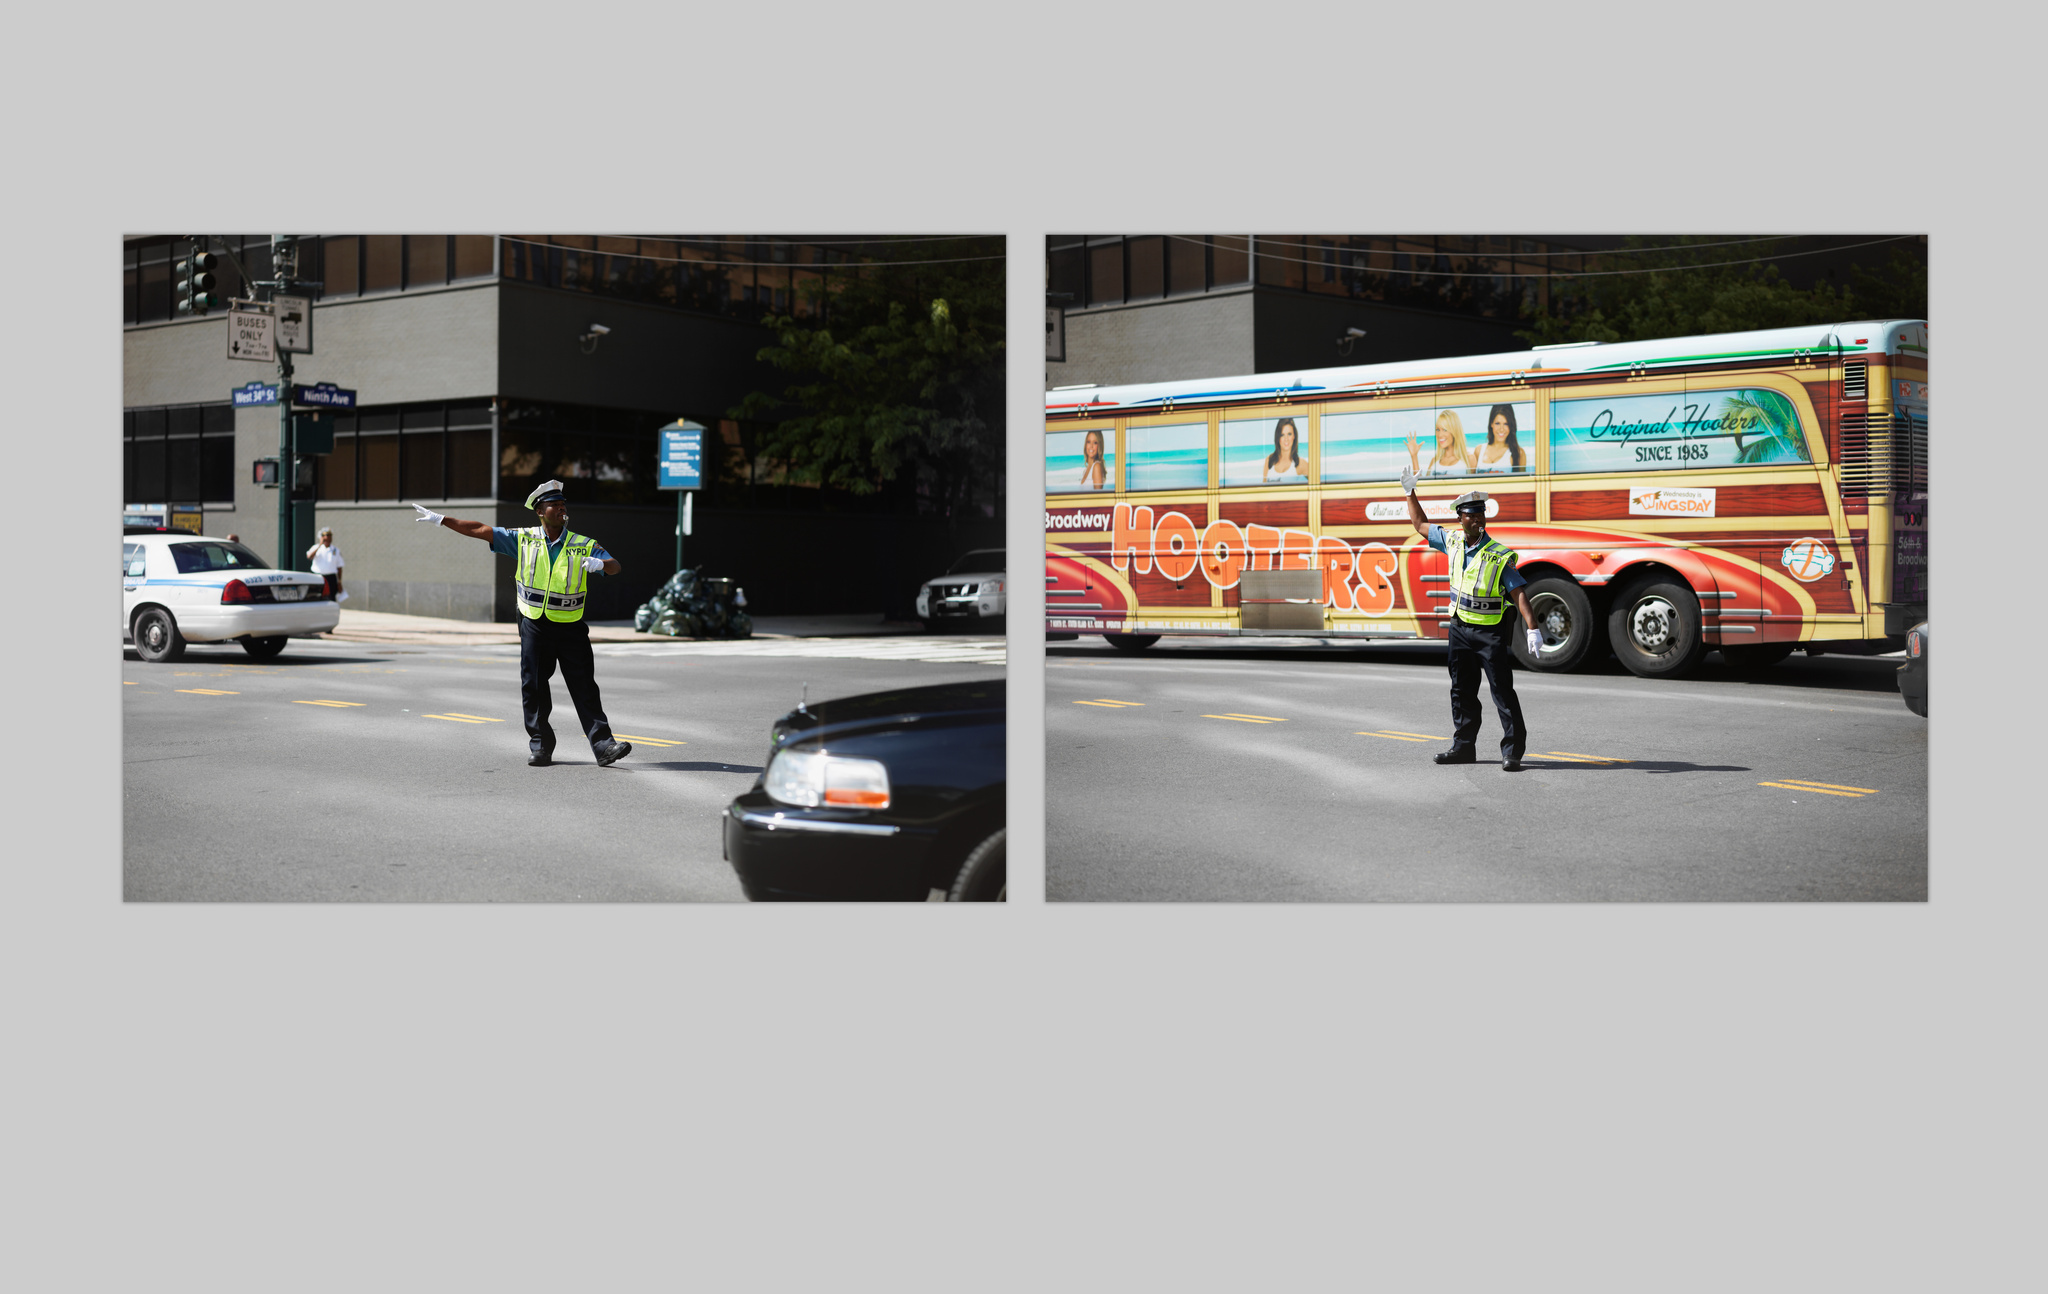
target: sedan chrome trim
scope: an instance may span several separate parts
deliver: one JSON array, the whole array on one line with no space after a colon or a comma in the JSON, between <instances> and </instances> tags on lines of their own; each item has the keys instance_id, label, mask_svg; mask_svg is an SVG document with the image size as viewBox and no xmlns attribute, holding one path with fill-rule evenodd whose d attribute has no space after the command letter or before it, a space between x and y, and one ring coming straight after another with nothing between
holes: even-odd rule
<instances>
[{"instance_id":1,"label":"sedan chrome trim","mask_svg":"<svg viewBox=\"0 0 2048 1294\"><path fill-rule=\"evenodd\" d=\"M893 825L855 823L829 820L793 818L779 812L772 815L760 814L740 809L734 816L744 825L762 827L770 830L789 829L830 833L876 836L891 836L899 833L900 828Z\"/></svg>"}]
</instances>

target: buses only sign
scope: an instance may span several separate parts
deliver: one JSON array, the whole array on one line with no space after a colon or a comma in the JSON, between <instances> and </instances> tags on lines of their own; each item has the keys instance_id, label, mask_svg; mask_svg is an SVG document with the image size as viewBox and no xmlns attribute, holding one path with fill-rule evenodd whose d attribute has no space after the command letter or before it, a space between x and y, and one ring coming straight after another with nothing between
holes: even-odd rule
<instances>
[{"instance_id":1,"label":"buses only sign","mask_svg":"<svg viewBox=\"0 0 2048 1294\"><path fill-rule=\"evenodd\" d=\"M238 301L231 303L228 315L228 358L273 363L276 358L274 340L274 319L266 306L256 302Z\"/></svg>"}]
</instances>

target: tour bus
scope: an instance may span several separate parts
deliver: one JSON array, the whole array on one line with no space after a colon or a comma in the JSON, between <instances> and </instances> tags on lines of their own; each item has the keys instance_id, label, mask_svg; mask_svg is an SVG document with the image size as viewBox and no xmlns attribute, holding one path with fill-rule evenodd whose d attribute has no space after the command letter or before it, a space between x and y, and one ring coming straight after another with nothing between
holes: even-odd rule
<instances>
[{"instance_id":1,"label":"tour bus","mask_svg":"<svg viewBox=\"0 0 2048 1294\"><path fill-rule=\"evenodd\" d=\"M1446 560L1413 531L1398 477L1412 463L1426 516L1453 525L1452 500L1471 489L1487 492L1488 532L1517 551L1544 646L1535 659L1510 635L1524 666L1567 671L1614 654L1638 676L1679 676L1713 649L1739 668L1771 665L1795 651L1873 654L1898 650L1908 629L1927 616L1927 323L1892 319L1629 343L1538 347L1526 352L1137 385L1057 388L1046 395L1047 632L1054 639L1099 632L1120 649L1141 650L1166 635L1314 637L1339 641L1448 638L1450 586Z\"/></svg>"}]
</instances>

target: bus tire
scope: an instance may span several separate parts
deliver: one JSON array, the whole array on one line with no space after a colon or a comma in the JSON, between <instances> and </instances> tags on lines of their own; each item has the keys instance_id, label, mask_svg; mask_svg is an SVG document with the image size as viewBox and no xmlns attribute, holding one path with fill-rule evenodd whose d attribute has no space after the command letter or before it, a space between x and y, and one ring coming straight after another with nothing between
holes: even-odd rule
<instances>
[{"instance_id":1,"label":"bus tire","mask_svg":"<svg viewBox=\"0 0 2048 1294\"><path fill-rule=\"evenodd\" d=\"M1791 655L1796 645L1792 643L1760 643L1756 644L1724 644L1719 649L1724 663L1732 669L1743 672L1758 671L1779 663Z\"/></svg>"},{"instance_id":2,"label":"bus tire","mask_svg":"<svg viewBox=\"0 0 2048 1294\"><path fill-rule=\"evenodd\" d=\"M1670 580L1650 577L1629 584L1617 592L1608 615L1609 639L1615 654L1629 671L1646 679L1682 677L1696 668L1706 649L1701 629L1698 600L1688 587Z\"/></svg>"},{"instance_id":3,"label":"bus tire","mask_svg":"<svg viewBox=\"0 0 2048 1294\"><path fill-rule=\"evenodd\" d=\"M1110 633L1103 636L1113 647L1126 652L1138 652L1150 647L1157 642L1160 636L1155 634L1142 634Z\"/></svg>"},{"instance_id":4,"label":"bus tire","mask_svg":"<svg viewBox=\"0 0 2048 1294\"><path fill-rule=\"evenodd\" d=\"M1529 657L1524 635L1515 634L1513 646L1518 663L1526 668L1549 672L1571 671L1586 662L1601 634L1588 596L1573 579L1546 578L1532 581L1525 588L1536 623L1530 627L1542 630L1544 646L1539 660Z\"/></svg>"}]
</instances>

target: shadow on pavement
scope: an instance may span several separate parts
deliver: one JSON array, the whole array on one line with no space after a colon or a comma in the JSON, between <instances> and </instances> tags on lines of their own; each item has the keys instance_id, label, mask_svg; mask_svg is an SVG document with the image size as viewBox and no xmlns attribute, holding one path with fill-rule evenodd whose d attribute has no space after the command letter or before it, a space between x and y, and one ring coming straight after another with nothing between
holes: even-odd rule
<instances>
[{"instance_id":1,"label":"shadow on pavement","mask_svg":"<svg viewBox=\"0 0 2048 1294\"><path fill-rule=\"evenodd\" d=\"M1685 761L1639 760L1609 763L1595 763L1571 760L1549 759L1539 755L1528 755L1523 758L1523 771L1535 769L1551 770L1644 772L1665 774L1695 772L1754 772L1748 766L1715 765L1701 765Z\"/></svg>"},{"instance_id":2,"label":"shadow on pavement","mask_svg":"<svg viewBox=\"0 0 2048 1294\"><path fill-rule=\"evenodd\" d=\"M320 667L341 664L370 664L387 660L392 653L380 651L375 654L327 654L318 656L294 655L289 648L282 655L266 660L254 660L238 647L227 651L207 651L194 644L178 660L155 663L165 668L174 669L181 667L239 665L255 668ZM124 648L124 662L144 663L132 645Z\"/></svg>"},{"instance_id":3,"label":"shadow on pavement","mask_svg":"<svg viewBox=\"0 0 2048 1294\"><path fill-rule=\"evenodd\" d=\"M616 764L613 768L628 768L629 763L633 769L655 769L690 772L723 772L727 773L760 774L764 769L760 766L744 766L713 762L689 761L648 762L631 760L630 755L627 761Z\"/></svg>"}]
</instances>

